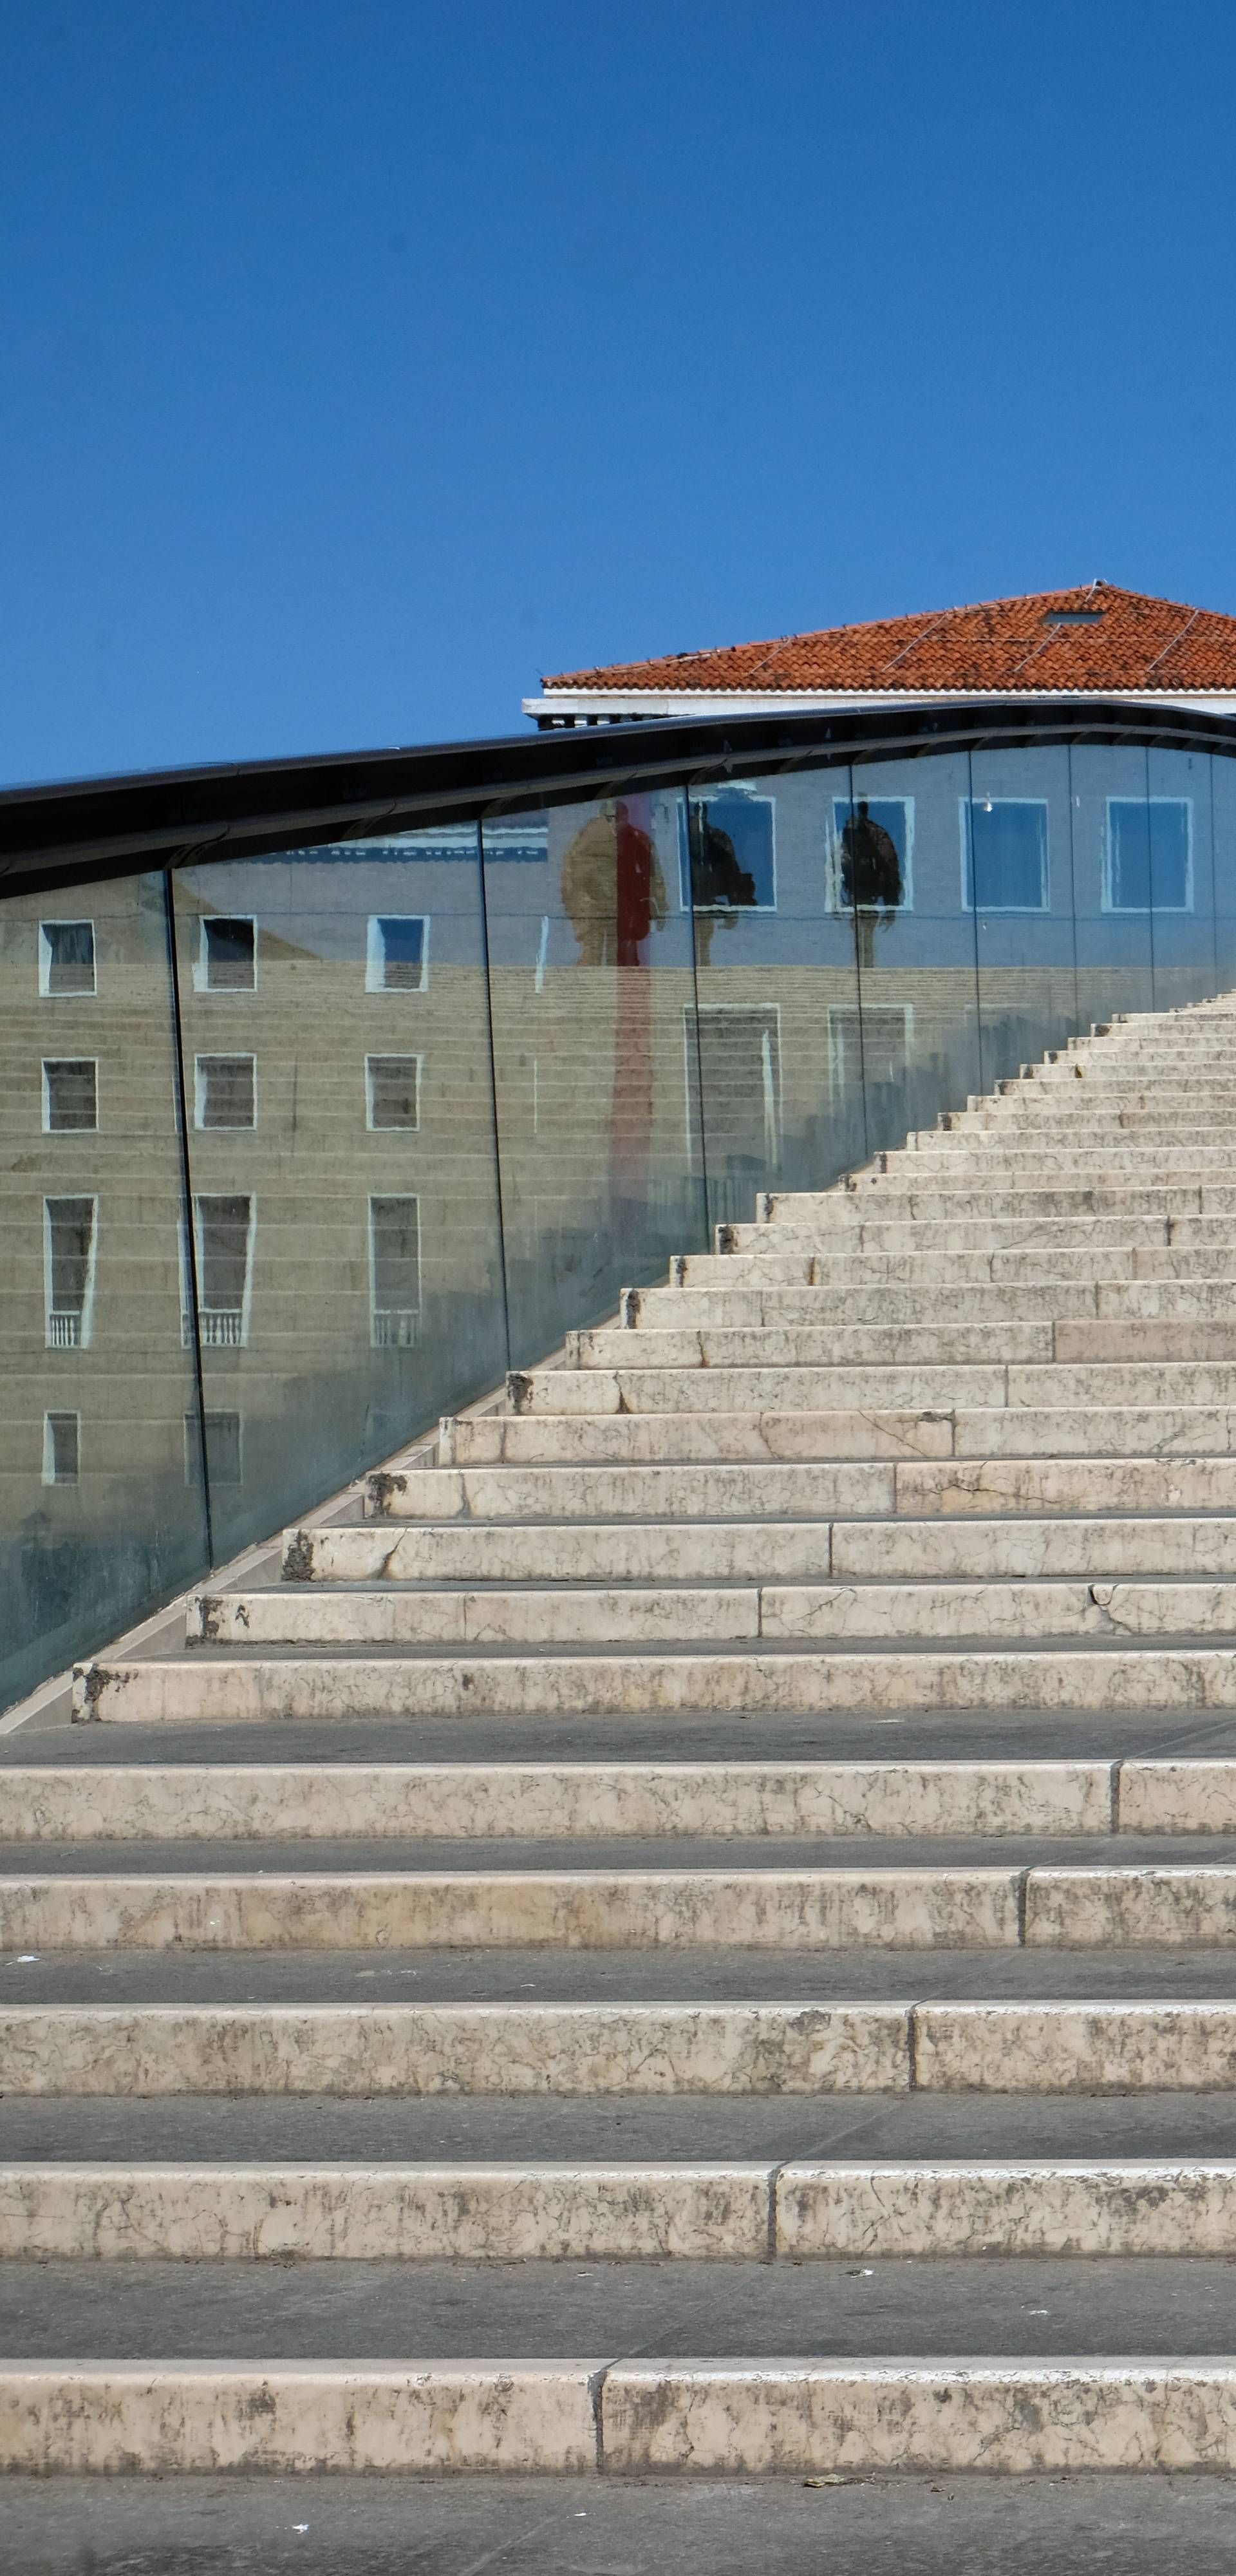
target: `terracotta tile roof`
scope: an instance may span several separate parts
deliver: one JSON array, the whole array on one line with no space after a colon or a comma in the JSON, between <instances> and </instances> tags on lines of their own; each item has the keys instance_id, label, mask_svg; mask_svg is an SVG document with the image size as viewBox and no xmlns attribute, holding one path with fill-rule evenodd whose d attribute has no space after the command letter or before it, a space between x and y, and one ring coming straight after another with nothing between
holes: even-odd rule
<instances>
[{"instance_id":1,"label":"terracotta tile roof","mask_svg":"<svg viewBox=\"0 0 1236 2576\"><path fill-rule=\"evenodd\" d=\"M919 694L926 691L1129 691L1163 693L1236 691L1236 618L1096 582L1075 588L795 635L770 641L661 656L641 662L558 674L543 680L546 688L586 691L841 691Z\"/></svg>"}]
</instances>

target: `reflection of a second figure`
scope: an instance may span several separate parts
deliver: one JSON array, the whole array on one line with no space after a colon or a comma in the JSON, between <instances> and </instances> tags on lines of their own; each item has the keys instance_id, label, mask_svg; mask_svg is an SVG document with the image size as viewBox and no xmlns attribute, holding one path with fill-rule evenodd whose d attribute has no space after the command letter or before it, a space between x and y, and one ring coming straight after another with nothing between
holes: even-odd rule
<instances>
[{"instance_id":1,"label":"reflection of a second figure","mask_svg":"<svg viewBox=\"0 0 1236 2576\"><path fill-rule=\"evenodd\" d=\"M871 817L867 800L860 798L842 833L841 892L842 905L853 913L860 972L872 968L876 923L890 927L894 910L901 904L903 891L901 864L895 843L889 832Z\"/></svg>"},{"instance_id":2,"label":"reflection of a second figure","mask_svg":"<svg viewBox=\"0 0 1236 2576\"><path fill-rule=\"evenodd\" d=\"M563 858L561 885L563 907L573 926L583 965L639 965L641 944L647 940L652 926L663 927L669 912L663 875L651 835L632 820L627 802L620 800L606 800L574 836Z\"/></svg>"},{"instance_id":3,"label":"reflection of a second figure","mask_svg":"<svg viewBox=\"0 0 1236 2576\"><path fill-rule=\"evenodd\" d=\"M691 804L689 811L691 877L698 964L709 965L713 934L718 921L729 930L735 926L738 909L756 905L756 883L751 873L741 868L731 836L711 820L707 803Z\"/></svg>"}]
</instances>

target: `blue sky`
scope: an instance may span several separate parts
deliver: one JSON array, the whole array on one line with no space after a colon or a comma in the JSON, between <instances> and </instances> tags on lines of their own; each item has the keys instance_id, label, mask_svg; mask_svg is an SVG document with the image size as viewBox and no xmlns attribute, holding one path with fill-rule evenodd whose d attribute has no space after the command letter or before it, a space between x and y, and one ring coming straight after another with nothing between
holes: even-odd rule
<instances>
[{"instance_id":1,"label":"blue sky","mask_svg":"<svg viewBox=\"0 0 1236 2576\"><path fill-rule=\"evenodd\" d=\"M1046 0L1031 10L996 0L617 0L613 7L451 0L19 0L1 26L0 777L9 780L522 730L519 702L541 672L1102 577L1236 612L1233 446L1236 11L1208 0Z\"/></svg>"}]
</instances>

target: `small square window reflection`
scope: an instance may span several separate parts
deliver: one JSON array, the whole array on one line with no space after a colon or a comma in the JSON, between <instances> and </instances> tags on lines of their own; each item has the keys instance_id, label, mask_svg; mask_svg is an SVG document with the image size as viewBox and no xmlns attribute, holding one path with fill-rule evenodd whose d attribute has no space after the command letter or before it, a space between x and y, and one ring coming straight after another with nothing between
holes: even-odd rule
<instances>
[{"instance_id":1,"label":"small square window reflection","mask_svg":"<svg viewBox=\"0 0 1236 2576\"><path fill-rule=\"evenodd\" d=\"M195 1060L195 1118L198 1129L252 1129L256 1123L255 1060L253 1056L198 1055Z\"/></svg>"},{"instance_id":2,"label":"small square window reflection","mask_svg":"<svg viewBox=\"0 0 1236 2576\"><path fill-rule=\"evenodd\" d=\"M91 920L42 921L39 926L39 990L45 997L94 995L96 989L96 963L94 926Z\"/></svg>"},{"instance_id":3,"label":"small square window reflection","mask_svg":"<svg viewBox=\"0 0 1236 2576\"><path fill-rule=\"evenodd\" d=\"M201 948L195 980L199 988L211 991L252 991L256 983L256 923L253 918L240 916L206 916L201 921Z\"/></svg>"},{"instance_id":4,"label":"small square window reflection","mask_svg":"<svg viewBox=\"0 0 1236 2576\"><path fill-rule=\"evenodd\" d=\"M428 980L428 920L422 916L371 916L368 925L366 982L368 990L424 991Z\"/></svg>"},{"instance_id":5,"label":"small square window reflection","mask_svg":"<svg viewBox=\"0 0 1236 2576\"><path fill-rule=\"evenodd\" d=\"M419 1098L420 1058L416 1056L369 1055L366 1060L367 1122L371 1130L399 1129L414 1130L419 1127Z\"/></svg>"},{"instance_id":6,"label":"small square window reflection","mask_svg":"<svg viewBox=\"0 0 1236 2576\"><path fill-rule=\"evenodd\" d=\"M43 1061L43 1124L46 1132L95 1131L98 1125L97 1092L97 1065L94 1059L57 1059Z\"/></svg>"},{"instance_id":7,"label":"small square window reflection","mask_svg":"<svg viewBox=\"0 0 1236 2576\"><path fill-rule=\"evenodd\" d=\"M1126 911L1189 911L1193 910L1191 804L1188 799L1112 799L1107 800L1108 827L1103 909Z\"/></svg>"},{"instance_id":8,"label":"small square window reflection","mask_svg":"<svg viewBox=\"0 0 1236 2576\"><path fill-rule=\"evenodd\" d=\"M75 1411L48 1411L44 1415L43 1454L43 1483L49 1485L77 1485L80 1472L80 1414Z\"/></svg>"},{"instance_id":9,"label":"small square window reflection","mask_svg":"<svg viewBox=\"0 0 1236 2576\"><path fill-rule=\"evenodd\" d=\"M235 1412L207 1410L205 1414L206 1464L211 1486L239 1486L242 1482L241 1416ZM192 1409L184 1414L185 1476L187 1485L201 1486L201 1420L197 1411Z\"/></svg>"},{"instance_id":10,"label":"small square window reflection","mask_svg":"<svg viewBox=\"0 0 1236 2576\"><path fill-rule=\"evenodd\" d=\"M984 913L1003 911L1043 911L1048 909L1048 805L1042 800L978 796L963 804L964 900L966 907Z\"/></svg>"}]
</instances>

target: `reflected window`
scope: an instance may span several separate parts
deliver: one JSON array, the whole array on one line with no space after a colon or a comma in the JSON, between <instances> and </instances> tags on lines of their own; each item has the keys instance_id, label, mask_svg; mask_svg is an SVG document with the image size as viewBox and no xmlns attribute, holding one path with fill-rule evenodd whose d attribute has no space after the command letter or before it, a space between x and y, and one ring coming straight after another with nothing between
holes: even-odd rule
<instances>
[{"instance_id":1,"label":"reflected window","mask_svg":"<svg viewBox=\"0 0 1236 2576\"><path fill-rule=\"evenodd\" d=\"M1186 912L1193 910L1192 802L1186 799L1109 799L1102 902L1104 910L1137 911L1161 910Z\"/></svg>"},{"instance_id":2,"label":"reflected window","mask_svg":"<svg viewBox=\"0 0 1236 2576\"><path fill-rule=\"evenodd\" d=\"M414 1055L371 1055L366 1058L367 1124L371 1130L419 1129L419 1093L421 1058Z\"/></svg>"},{"instance_id":3,"label":"reflected window","mask_svg":"<svg viewBox=\"0 0 1236 2576\"><path fill-rule=\"evenodd\" d=\"M46 1132L97 1131L97 1065L94 1059L57 1059L43 1061L43 1125Z\"/></svg>"},{"instance_id":4,"label":"reflected window","mask_svg":"<svg viewBox=\"0 0 1236 2576\"><path fill-rule=\"evenodd\" d=\"M44 1204L46 1346L50 1348L86 1348L91 1336L97 1233L98 1202L94 1197L46 1197Z\"/></svg>"},{"instance_id":5,"label":"reflected window","mask_svg":"<svg viewBox=\"0 0 1236 2576\"><path fill-rule=\"evenodd\" d=\"M692 794L689 799L689 841L682 800L678 799L680 888L683 910L695 910L727 913L740 909L776 910L775 800L765 795L749 794L736 787L713 793Z\"/></svg>"},{"instance_id":6,"label":"reflected window","mask_svg":"<svg viewBox=\"0 0 1236 2576\"><path fill-rule=\"evenodd\" d=\"M257 923L251 916L205 916L201 922L201 943L195 973L195 984L198 990L237 992L254 990L256 985Z\"/></svg>"},{"instance_id":7,"label":"reflected window","mask_svg":"<svg viewBox=\"0 0 1236 2576\"><path fill-rule=\"evenodd\" d=\"M208 1347L241 1347L247 1342L252 1276L254 1201L245 1194L209 1194L194 1197L194 1218L201 1343ZM191 1339L186 1318L186 1340Z\"/></svg>"},{"instance_id":8,"label":"reflected window","mask_svg":"<svg viewBox=\"0 0 1236 2576\"><path fill-rule=\"evenodd\" d=\"M415 1341L420 1315L420 1263L419 1202L415 1196L370 1196L369 1207L371 1302L371 1337L374 1347L408 1347Z\"/></svg>"},{"instance_id":9,"label":"reflected window","mask_svg":"<svg viewBox=\"0 0 1236 2576\"><path fill-rule=\"evenodd\" d=\"M39 926L39 990L45 996L70 995L93 995L96 990L96 962L94 924L89 920L42 921Z\"/></svg>"},{"instance_id":10,"label":"reflected window","mask_svg":"<svg viewBox=\"0 0 1236 2576\"><path fill-rule=\"evenodd\" d=\"M882 905L889 909L913 909L914 799L865 798L833 798L832 832L827 871L827 901L829 910L840 911Z\"/></svg>"},{"instance_id":11,"label":"reflected window","mask_svg":"<svg viewBox=\"0 0 1236 2576\"><path fill-rule=\"evenodd\" d=\"M684 1014L686 1045L688 1140L691 1145L699 1132L699 1092L702 1073L705 1131L709 1156L719 1152L731 1172L737 1167L757 1175L774 1172L779 1158L781 1119L781 1053L779 1004L761 1006L714 1004Z\"/></svg>"},{"instance_id":12,"label":"reflected window","mask_svg":"<svg viewBox=\"0 0 1236 2576\"><path fill-rule=\"evenodd\" d=\"M1048 806L1045 800L979 797L962 804L964 904L981 912L1047 910L1049 902L1048 842Z\"/></svg>"},{"instance_id":13,"label":"reflected window","mask_svg":"<svg viewBox=\"0 0 1236 2576\"><path fill-rule=\"evenodd\" d=\"M853 1005L830 1005L828 1011L828 1038L830 1074L835 1098L844 1096L864 1084L874 1089L880 1086L902 1086L910 1059L913 1019L913 1005L863 1005L861 1010Z\"/></svg>"},{"instance_id":14,"label":"reflected window","mask_svg":"<svg viewBox=\"0 0 1236 2576\"><path fill-rule=\"evenodd\" d=\"M428 981L428 918L421 916L370 916L368 924L366 984L368 990L424 991Z\"/></svg>"},{"instance_id":15,"label":"reflected window","mask_svg":"<svg viewBox=\"0 0 1236 2576\"><path fill-rule=\"evenodd\" d=\"M242 1483L241 1416L235 1412L207 1410L205 1414L206 1466L211 1486L238 1486ZM184 1414L185 1480L189 1486L200 1487L202 1474L201 1418L195 1409Z\"/></svg>"},{"instance_id":16,"label":"reflected window","mask_svg":"<svg viewBox=\"0 0 1236 2576\"><path fill-rule=\"evenodd\" d=\"M199 1129L252 1129L256 1123L255 1058L251 1055L200 1055L195 1058L195 1121Z\"/></svg>"},{"instance_id":17,"label":"reflected window","mask_svg":"<svg viewBox=\"0 0 1236 2576\"><path fill-rule=\"evenodd\" d=\"M80 1462L80 1414L75 1411L49 1411L44 1414L42 1482L46 1485L75 1485L79 1482Z\"/></svg>"}]
</instances>

